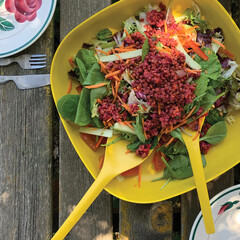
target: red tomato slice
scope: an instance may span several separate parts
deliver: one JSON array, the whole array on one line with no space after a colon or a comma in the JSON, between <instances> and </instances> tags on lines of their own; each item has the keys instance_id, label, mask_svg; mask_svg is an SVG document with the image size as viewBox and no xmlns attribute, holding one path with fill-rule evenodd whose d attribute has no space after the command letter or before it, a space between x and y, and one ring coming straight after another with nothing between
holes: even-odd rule
<instances>
[{"instance_id":1,"label":"red tomato slice","mask_svg":"<svg viewBox=\"0 0 240 240\"><path fill-rule=\"evenodd\" d=\"M134 176L138 175L139 171L139 166L137 166L129 170L122 173L121 175L124 176Z\"/></svg>"},{"instance_id":2,"label":"red tomato slice","mask_svg":"<svg viewBox=\"0 0 240 240\"><path fill-rule=\"evenodd\" d=\"M80 133L81 136L83 140L91 149L95 151L97 150L96 145L96 136L94 135L82 133Z\"/></svg>"},{"instance_id":3,"label":"red tomato slice","mask_svg":"<svg viewBox=\"0 0 240 240\"><path fill-rule=\"evenodd\" d=\"M165 167L165 165L161 158L162 156L160 151L155 151L155 153L152 162L153 160L154 167L156 171L159 171L164 169Z\"/></svg>"}]
</instances>

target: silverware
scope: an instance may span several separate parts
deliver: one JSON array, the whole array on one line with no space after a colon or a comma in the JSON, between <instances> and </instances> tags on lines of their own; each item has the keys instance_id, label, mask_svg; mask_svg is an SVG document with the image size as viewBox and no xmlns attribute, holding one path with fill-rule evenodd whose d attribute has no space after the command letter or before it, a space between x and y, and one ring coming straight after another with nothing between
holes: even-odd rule
<instances>
[{"instance_id":1,"label":"silverware","mask_svg":"<svg viewBox=\"0 0 240 240\"><path fill-rule=\"evenodd\" d=\"M41 74L37 75L28 75L10 76L0 76L0 84L2 84L12 80L13 81L14 81L18 88L21 89L28 89L40 87L45 86L50 84L50 74Z\"/></svg>"},{"instance_id":2,"label":"silverware","mask_svg":"<svg viewBox=\"0 0 240 240\"><path fill-rule=\"evenodd\" d=\"M38 69L46 67L46 54L25 54L20 56L11 58L4 58L0 59L0 66L6 66L14 62L17 62L23 70L24 69Z\"/></svg>"}]
</instances>

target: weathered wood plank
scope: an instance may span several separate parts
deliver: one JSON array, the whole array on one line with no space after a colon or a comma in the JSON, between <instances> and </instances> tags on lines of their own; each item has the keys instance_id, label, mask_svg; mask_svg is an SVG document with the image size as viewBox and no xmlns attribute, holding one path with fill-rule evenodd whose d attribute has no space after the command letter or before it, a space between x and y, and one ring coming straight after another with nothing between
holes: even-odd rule
<instances>
[{"instance_id":1,"label":"weathered wood plank","mask_svg":"<svg viewBox=\"0 0 240 240\"><path fill-rule=\"evenodd\" d=\"M196 190L187 193L181 196L181 228L182 240L188 240L192 226L195 220L195 219L200 211L200 207ZM227 188L234 185L234 181L233 168L226 173L215 179L207 184L209 193L209 197L210 199L218 193Z\"/></svg>"},{"instance_id":2,"label":"weathered wood plank","mask_svg":"<svg viewBox=\"0 0 240 240\"><path fill-rule=\"evenodd\" d=\"M28 90L18 90L12 81L0 86L0 191L0 239L9 239L13 240L22 239L35 239L37 240L50 239L52 232L52 193L51 184L52 170L51 166L52 158L52 108L53 104L49 86L43 88ZM37 72L37 73L49 73L51 60L53 53L53 24L51 24L41 38L24 52L35 53L48 53L48 67ZM36 73L36 71L31 70L27 71L21 70L17 63L8 67L3 67L0 69L1 75L12 75Z\"/></svg>"},{"instance_id":3,"label":"weathered wood plank","mask_svg":"<svg viewBox=\"0 0 240 240\"><path fill-rule=\"evenodd\" d=\"M153 204L147 204L141 205L127 202L123 201L120 201L120 240L131 239L144 240L148 239L155 240L159 239L168 240L172 240L173 222L173 210L171 201L166 201Z\"/></svg>"},{"instance_id":4,"label":"weathered wood plank","mask_svg":"<svg viewBox=\"0 0 240 240\"><path fill-rule=\"evenodd\" d=\"M73 208L80 200L91 185L93 181L93 179L86 169L73 148L68 138L62 125L60 127L60 140L59 147L60 145L59 184L59 192L60 196L59 203L59 220L60 226L68 216ZM99 240L97 239L112 240L113 236L112 229L112 214L111 203L112 199L110 195L103 191L88 210L83 216L70 233L66 239L85 239L87 240L92 239ZM60 17L60 33L61 39L71 30L81 22L106 6L110 4L110 0L104 0L98 1L90 0L71 0L67 3L63 0L61 0Z\"/></svg>"}]
</instances>

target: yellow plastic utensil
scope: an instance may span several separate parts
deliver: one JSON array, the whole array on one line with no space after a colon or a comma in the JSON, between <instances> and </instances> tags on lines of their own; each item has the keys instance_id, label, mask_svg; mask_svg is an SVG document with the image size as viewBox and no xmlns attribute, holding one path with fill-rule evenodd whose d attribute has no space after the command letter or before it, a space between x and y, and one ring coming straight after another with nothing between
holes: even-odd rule
<instances>
[{"instance_id":1,"label":"yellow plastic utensil","mask_svg":"<svg viewBox=\"0 0 240 240\"><path fill-rule=\"evenodd\" d=\"M96 14L79 25L66 36L57 50L52 63L51 72L51 87L53 96L55 103L65 94L69 86L68 76L68 72L71 68L68 63L68 59L76 54L84 42L86 43L101 30L107 27L113 30L120 30L122 22L134 15L136 11L143 8L149 3L162 3L167 4L169 0L121 0ZM115 178L106 186L105 190L117 197L126 201L137 203L151 203L165 200L184 193L195 188L195 185L193 177L180 180L171 181L166 187L160 190L161 187L165 184L166 180L152 182L153 179L161 176L161 173L155 172L152 167L151 156L143 163L142 172L142 181L141 188L135 188L136 177L129 177L120 182ZM228 131L227 136L223 142L219 144L213 149L210 150L206 156L207 165L204 170L207 182L208 182L220 175L239 163L240 159L239 151L240 121L240 111L233 113L234 124L227 124ZM202 15L210 24L214 28L219 27L223 30L225 37L225 45L227 49L235 54L239 65L240 61L240 32L230 15L226 11L217 0L195 0L201 9ZM104 152L100 149L97 151L92 151L82 139L79 133L79 127L61 118L64 127L76 151L88 170L95 179L99 173L97 160ZM192 0L173 0L173 15L177 17L181 16L186 9L192 6ZM79 94L76 90L77 82L73 84L71 94Z\"/></svg>"},{"instance_id":2,"label":"yellow plastic utensil","mask_svg":"<svg viewBox=\"0 0 240 240\"><path fill-rule=\"evenodd\" d=\"M215 229L211 210L208 192L202 162L199 143L199 139L200 133L199 135L197 131L190 130L192 129L188 129L187 128L186 133L182 132L182 136L187 148L189 155L193 172L193 174L195 182L199 200L202 212L204 222L206 231L209 235L215 232ZM203 117L199 119L200 122L198 131L200 132L201 129L204 121L205 117ZM197 137L195 137L196 135L197 133Z\"/></svg>"},{"instance_id":3,"label":"yellow plastic utensil","mask_svg":"<svg viewBox=\"0 0 240 240\"><path fill-rule=\"evenodd\" d=\"M118 175L141 164L145 159L138 157L134 152L126 154L126 146L129 142L121 140L107 147L106 148L104 162L102 169L92 185L84 196L54 236L51 240L59 240L64 238L74 226L81 217L100 193L111 180ZM110 143L118 137L115 135L108 139L107 143ZM151 149L149 155L152 151Z\"/></svg>"}]
</instances>

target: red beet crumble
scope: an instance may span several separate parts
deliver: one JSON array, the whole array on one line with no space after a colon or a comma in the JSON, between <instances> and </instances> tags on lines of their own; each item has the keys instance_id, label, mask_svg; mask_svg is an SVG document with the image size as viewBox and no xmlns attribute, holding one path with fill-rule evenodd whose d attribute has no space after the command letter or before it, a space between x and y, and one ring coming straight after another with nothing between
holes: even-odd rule
<instances>
[{"instance_id":1,"label":"red beet crumble","mask_svg":"<svg viewBox=\"0 0 240 240\"><path fill-rule=\"evenodd\" d=\"M137 150L136 153L136 155L143 158L147 157L150 150L151 144L143 144L145 145L140 145Z\"/></svg>"},{"instance_id":2,"label":"red beet crumble","mask_svg":"<svg viewBox=\"0 0 240 240\"><path fill-rule=\"evenodd\" d=\"M111 97L107 97L103 99L102 102L98 108L99 117L103 122L107 122L113 119L116 122L124 121L127 119L128 115L126 111L122 111L124 110L119 106L121 106L117 100L116 103L113 103L113 101Z\"/></svg>"}]
</instances>

